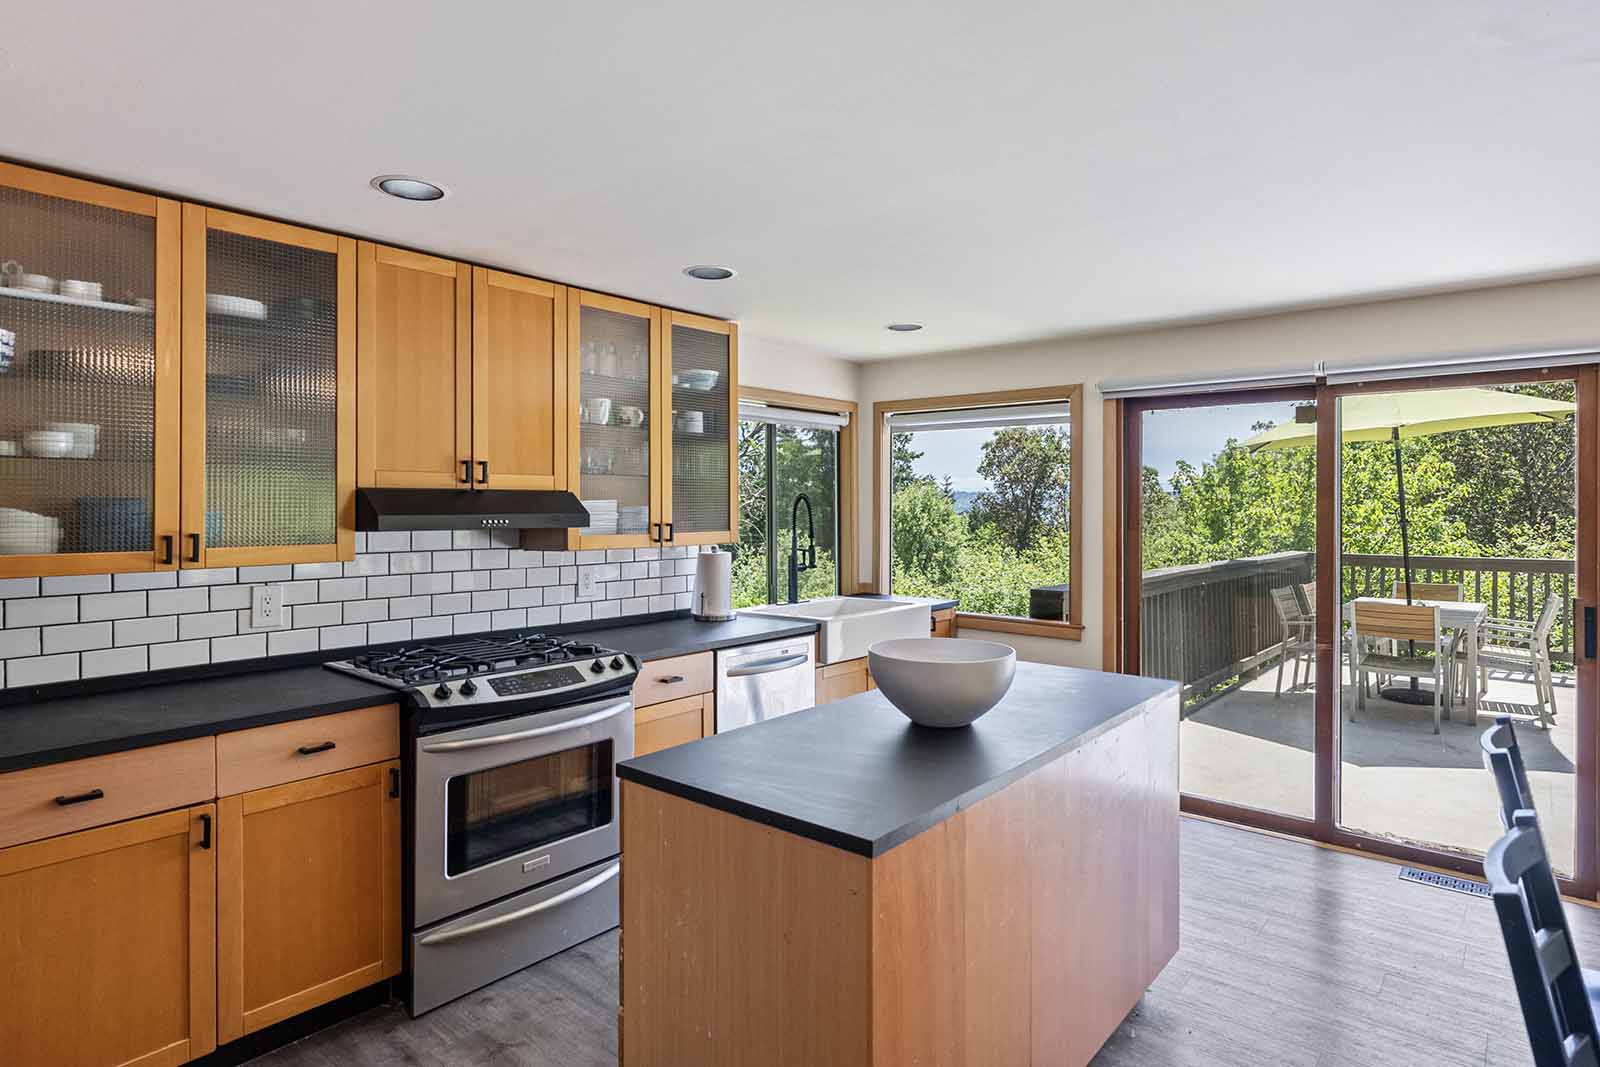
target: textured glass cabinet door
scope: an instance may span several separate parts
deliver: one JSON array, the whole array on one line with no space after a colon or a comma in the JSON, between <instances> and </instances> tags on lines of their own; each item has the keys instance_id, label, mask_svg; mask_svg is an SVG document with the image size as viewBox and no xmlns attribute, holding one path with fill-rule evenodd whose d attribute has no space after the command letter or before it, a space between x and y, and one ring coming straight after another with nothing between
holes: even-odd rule
<instances>
[{"instance_id":1,"label":"textured glass cabinet door","mask_svg":"<svg viewBox=\"0 0 1600 1067\"><path fill-rule=\"evenodd\" d=\"M660 532L658 393L659 311L647 305L573 290L568 320L572 335L569 364L574 366L577 431L571 453L570 484L591 514L591 525L579 531L580 544L637 548L658 543Z\"/></svg>"},{"instance_id":2,"label":"textured glass cabinet door","mask_svg":"<svg viewBox=\"0 0 1600 1067\"><path fill-rule=\"evenodd\" d=\"M737 489L732 461L737 444L737 325L677 312L668 312L665 327L666 368L670 373L671 425L663 466L670 471L670 505L665 516L670 544L724 543L735 539L733 528L737 505Z\"/></svg>"},{"instance_id":3,"label":"textured glass cabinet door","mask_svg":"<svg viewBox=\"0 0 1600 1067\"><path fill-rule=\"evenodd\" d=\"M184 374L185 390L182 566L219 566L328 561L353 557L354 417L354 242L349 239L188 204L185 208Z\"/></svg>"},{"instance_id":4,"label":"textured glass cabinet door","mask_svg":"<svg viewBox=\"0 0 1600 1067\"><path fill-rule=\"evenodd\" d=\"M174 565L177 506L179 204L170 201L0 163L0 472L0 574L33 575L159 569Z\"/></svg>"}]
</instances>

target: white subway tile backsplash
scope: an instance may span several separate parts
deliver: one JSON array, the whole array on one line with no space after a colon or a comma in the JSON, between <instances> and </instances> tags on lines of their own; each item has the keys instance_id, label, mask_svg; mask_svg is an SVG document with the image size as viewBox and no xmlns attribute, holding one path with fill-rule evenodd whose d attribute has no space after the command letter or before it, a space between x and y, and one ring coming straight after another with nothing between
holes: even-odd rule
<instances>
[{"instance_id":1,"label":"white subway tile backsplash","mask_svg":"<svg viewBox=\"0 0 1600 1067\"><path fill-rule=\"evenodd\" d=\"M367 643L367 627L363 624L322 627L319 631L321 648L325 649L354 646Z\"/></svg>"},{"instance_id":2,"label":"white subway tile backsplash","mask_svg":"<svg viewBox=\"0 0 1600 1067\"><path fill-rule=\"evenodd\" d=\"M426 573L432 569L432 553L420 551L394 553L388 557L389 565L389 573L394 574L409 574Z\"/></svg>"},{"instance_id":3,"label":"white subway tile backsplash","mask_svg":"<svg viewBox=\"0 0 1600 1067\"><path fill-rule=\"evenodd\" d=\"M508 549L485 549L473 551L472 556L472 566L476 569L489 569L508 567Z\"/></svg>"},{"instance_id":4,"label":"white subway tile backsplash","mask_svg":"<svg viewBox=\"0 0 1600 1067\"><path fill-rule=\"evenodd\" d=\"M661 580L661 591L664 593L676 593L688 591L688 578L683 576L677 576L675 577L665 578Z\"/></svg>"},{"instance_id":5,"label":"white subway tile backsplash","mask_svg":"<svg viewBox=\"0 0 1600 1067\"><path fill-rule=\"evenodd\" d=\"M636 597L622 601L621 610L624 615L644 614L649 612L649 603L647 597Z\"/></svg>"},{"instance_id":6,"label":"white subway tile backsplash","mask_svg":"<svg viewBox=\"0 0 1600 1067\"><path fill-rule=\"evenodd\" d=\"M154 572L119 573L113 576L113 589L118 591L129 590L144 590L174 588L177 586L177 571L159 571Z\"/></svg>"},{"instance_id":7,"label":"white subway tile backsplash","mask_svg":"<svg viewBox=\"0 0 1600 1067\"><path fill-rule=\"evenodd\" d=\"M559 622L559 608L554 607L528 608L527 626L533 627L554 625Z\"/></svg>"},{"instance_id":8,"label":"white subway tile backsplash","mask_svg":"<svg viewBox=\"0 0 1600 1067\"><path fill-rule=\"evenodd\" d=\"M367 580L367 594L369 598L403 597L410 594L411 577L407 575L390 575L379 577L372 577Z\"/></svg>"},{"instance_id":9,"label":"white subway tile backsplash","mask_svg":"<svg viewBox=\"0 0 1600 1067\"><path fill-rule=\"evenodd\" d=\"M434 615L447 615L471 611L471 593L451 593L447 594L434 595L432 603L432 611Z\"/></svg>"},{"instance_id":10,"label":"white subway tile backsplash","mask_svg":"<svg viewBox=\"0 0 1600 1067\"><path fill-rule=\"evenodd\" d=\"M694 605L694 594L686 592L677 594L674 599L675 607L680 610L692 610Z\"/></svg>"},{"instance_id":11,"label":"white subway tile backsplash","mask_svg":"<svg viewBox=\"0 0 1600 1067\"><path fill-rule=\"evenodd\" d=\"M112 624L108 621L45 627L41 632L43 653L49 654L108 648L112 646Z\"/></svg>"},{"instance_id":12,"label":"white subway tile backsplash","mask_svg":"<svg viewBox=\"0 0 1600 1067\"><path fill-rule=\"evenodd\" d=\"M634 549L634 556L635 561L652 561L660 558L660 549L654 548L647 548L643 549Z\"/></svg>"},{"instance_id":13,"label":"white subway tile backsplash","mask_svg":"<svg viewBox=\"0 0 1600 1067\"><path fill-rule=\"evenodd\" d=\"M592 617L592 608L589 603L581 604L568 604L561 607L560 622L567 623L590 621Z\"/></svg>"},{"instance_id":14,"label":"white subway tile backsplash","mask_svg":"<svg viewBox=\"0 0 1600 1067\"><path fill-rule=\"evenodd\" d=\"M395 598L389 601L389 613L392 618L412 618L431 614L431 604L429 596L410 596Z\"/></svg>"},{"instance_id":15,"label":"white subway tile backsplash","mask_svg":"<svg viewBox=\"0 0 1600 1067\"><path fill-rule=\"evenodd\" d=\"M237 612L231 611L199 613L181 616L179 620L179 636L181 640L230 636L237 632Z\"/></svg>"},{"instance_id":16,"label":"white subway tile backsplash","mask_svg":"<svg viewBox=\"0 0 1600 1067\"><path fill-rule=\"evenodd\" d=\"M287 583L283 587L285 604L304 604L317 602L319 584L317 580L299 580Z\"/></svg>"},{"instance_id":17,"label":"white subway tile backsplash","mask_svg":"<svg viewBox=\"0 0 1600 1067\"><path fill-rule=\"evenodd\" d=\"M251 585L231 585L212 588L210 595L210 606L212 610L236 610L249 607L251 600Z\"/></svg>"},{"instance_id":18,"label":"white subway tile backsplash","mask_svg":"<svg viewBox=\"0 0 1600 1067\"><path fill-rule=\"evenodd\" d=\"M50 577L42 578L41 595L48 596L101 593L111 591L112 583L110 574L100 575L81 575Z\"/></svg>"},{"instance_id":19,"label":"white subway tile backsplash","mask_svg":"<svg viewBox=\"0 0 1600 1067\"><path fill-rule=\"evenodd\" d=\"M530 567L526 572L526 585L531 586L548 586L557 584L559 580L559 567Z\"/></svg>"},{"instance_id":20,"label":"white subway tile backsplash","mask_svg":"<svg viewBox=\"0 0 1600 1067\"><path fill-rule=\"evenodd\" d=\"M424 595L450 592L452 588L452 575L448 573L431 573L411 575L411 595Z\"/></svg>"},{"instance_id":21,"label":"white subway tile backsplash","mask_svg":"<svg viewBox=\"0 0 1600 1067\"><path fill-rule=\"evenodd\" d=\"M156 644L149 646L149 662L151 670L157 670L206 664L210 662L210 640L194 640L167 644Z\"/></svg>"},{"instance_id":22,"label":"white subway tile backsplash","mask_svg":"<svg viewBox=\"0 0 1600 1067\"><path fill-rule=\"evenodd\" d=\"M137 646L84 652L80 659L81 678L90 678L121 674L144 672L149 669L146 646Z\"/></svg>"},{"instance_id":23,"label":"white subway tile backsplash","mask_svg":"<svg viewBox=\"0 0 1600 1067\"><path fill-rule=\"evenodd\" d=\"M464 531L452 531L452 547L456 549L472 549L489 548L491 544L490 536L486 531L476 530L468 530Z\"/></svg>"},{"instance_id":24,"label":"white subway tile backsplash","mask_svg":"<svg viewBox=\"0 0 1600 1067\"><path fill-rule=\"evenodd\" d=\"M650 612L670 612L675 610L675 597L671 595L650 596Z\"/></svg>"},{"instance_id":25,"label":"white subway tile backsplash","mask_svg":"<svg viewBox=\"0 0 1600 1067\"><path fill-rule=\"evenodd\" d=\"M368 626L368 642L372 644L379 644L411 640L412 634L412 622L408 619L378 622L373 623Z\"/></svg>"},{"instance_id":26,"label":"white subway tile backsplash","mask_svg":"<svg viewBox=\"0 0 1600 1067\"><path fill-rule=\"evenodd\" d=\"M278 631L267 634L268 656L274 656L317 652L319 645L318 631L313 629Z\"/></svg>"},{"instance_id":27,"label":"white subway tile backsplash","mask_svg":"<svg viewBox=\"0 0 1600 1067\"><path fill-rule=\"evenodd\" d=\"M490 571L459 571L452 574L452 590L456 592L472 592L490 589Z\"/></svg>"},{"instance_id":28,"label":"white subway tile backsplash","mask_svg":"<svg viewBox=\"0 0 1600 1067\"><path fill-rule=\"evenodd\" d=\"M605 550L584 550L576 552L576 558L575 562L578 564L589 564L604 563L606 558Z\"/></svg>"},{"instance_id":29,"label":"white subway tile backsplash","mask_svg":"<svg viewBox=\"0 0 1600 1067\"><path fill-rule=\"evenodd\" d=\"M548 587L543 590L545 605L553 605L570 604L576 600L576 586L564 585Z\"/></svg>"},{"instance_id":30,"label":"white subway tile backsplash","mask_svg":"<svg viewBox=\"0 0 1600 1067\"><path fill-rule=\"evenodd\" d=\"M411 548L416 551L432 551L447 550L451 548L452 540L451 531L416 531L411 534Z\"/></svg>"},{"instance_id":31,"label":"white subway tile backsplash","mask_svg":"<svg viewBox=\"0 0 1600 1067\"><path fill-rule=\"evenodd\" d=\"M620 565L613 563L607 564L583 566L579 568L579 577L581 581L586 575L598 582L614 581L620 579Z\"/></svg>"},{"instance_id":32,"label":"white subway tile backsplash","mask_svg":"<svg viewBox=\"0 0 1600 1067\"><path fill-rule=\"evenodd\" d=\"M526 626L526 620L527 612L522 609L506 609L492 612L491 628L496 630L520 628Z\"/></svg>"},{"instance_id":33,"label":"white subway tile backsplash","mask_svg":"<svg viewBox=\"0 0 1600 1067\"><path fill-rule=\"evenodd\" d=\"M539 588L525 588L508 590L508 604L510 608L522 608L537 607L543 604L543 590Z\"/></svg>"},{"instance_id":34,"label":"white subway tile backsplash","mask_svg":"<svg viewBox=\"0 0 1600 1067\"><path fill-rule=\"evenodd\" d=\"M75 622L78 618L78 598L73 596L43 598L9 601L5 608L5 625L10 628L58 624Z\"/></svg>"},{"instance_id":35,"label":"white subway tile backsplash","mask_svg":"<svg viewBox=\"0 0 1600 1067\"><path fill-rule=\"evenodd\" d=\"M390 557L385 554L364 554L343 565L343 574L347 577L363 577L388 574L390 569Z\"/></svg>"},{"instance_id":36,"label":"white subway tile backsplash","mask_svg":"<svg viewBox=\"0 0 1600 1067\"><path fill-rule=\"evenodd\" d=\"M93 621L134 618L147 615L147 597L143 590L90 595L81 597L79 603L79 618L84 621Z\"/></svg>"},{"instance_id":37,"label":"white subway tile backsplash","mask_svg":"<svg viewBox=\"0 0 1600 1067\"><path fill-rule=\"evenodd\" d=\"M592 618L596 621L620 616L620 601L595 602L592 606Z\"/></svg>"},{"instance_id":38,"label":"white subway tile backsplash","mask_svg":"<svg viewBox=\"0 0 1600 1067\"><path fill-rule=\"evenodd\" d=\"M578 566L561 566L558 571L559 579L558 577L559 584L575 584L578 579Z\"/></svg>"},{"instance_id":39,"label":"white subway tile backsplash","mask_svg":"<svg viewBox=\"0 0 1600 1067\"><path fill-rule=\"evenodd\" d=\"M342 620L342 605L336 602L324 604L304 604L295 606L292 626L296 629L312 628L339 624Z\"/></svg>"},{"instance_id":40,"label":"white subway tile backsplash","mask_svg":"<svg viewBox=\"0 0 1600 1067\"><path fill-rule=\"evenodd\" d=\"M343 606L343 623L367 623L384 621L388 619L389 604L388 600L365 600L346 602Z\"/></svg>"},{"instance_id":41,"label":"white subway tile backsplash","mask_svg":"<svg viewBox=\"0 0 1600 1067\"><path fill-rule=\"evenodd\" d=\"M233 583L237 581L237 568L202 568L194 569L180 570L178 583L180 587L208 586Z\"/></svg>"},{"instance_id":42,"label":"white subway tile backsplash","mask_svg":"<svg viewBox=\"0 0 1600 1067\"><path fill-rule=\"evenodd\" d=\"M293 576L296 580L305 579L323 579L340 577L343 572L341 563L334 562L307 564L295 564Z\"/></svg>"},{"instance_id":43,"label":"white subway tile backsplash","mask_svg":"<svg viewBox=\"0 0 1600 1067\"><path fill-rule=\"evenodd\" d=\"M518 567L522 568L543 566L543 559L544 553L534 550L510 549L508 553L508 566L513 567Z\"/></svg>"},{"instance_id":44,"label":"white subway tile backsplash","mask_svg":"<svg viewBox=\"0 0 1600 1067\"><path fill-rule=\"evenodd\" d=\"M447 571L468 570L471 566L471 553L467 551L447 551L432 553L431 567L435 571Z\"/></svg>"},{"instance_id":45,"label":"white subway tile backsplash","mask_svg":"<svg viewBox=\"0 0 1600 1067\"><path fill-rule=\"evenodd\" d=\"M251 623L251 612L249 608L240 609L236 612L237 618L237 632L241 634L252 633L264 633L293 628L294 613L298 608L291 606L283 606L281 610L281 624L276 626L256 627Z\"/></svg>"},{"instance_id":46,"label":"white subway tile backsplash","mask_svg":"<svg viewBox=\"0 0 1600 1067\"><path fill-rule=\"evenodd\" d=\"M649 564L641 562L621 564L620 575L622 579L630 580L649 576Z\"/></svg>"},{"instance_id":47,"label":"white subway tile backsplash","mask_svg":"<svg viewBox=\"0 0 1600 1067\"><path fill-rule=\"evenodd\" d=\"M452 616L453 633L460 634L488 631L491 627L491 615L486 612L480 613L459 614Z\"/></svg>"},{"instance_id":48,"label":"white subway tile backsplash","mask_svg":"<svg viewBox=\"0 0 1600 1067\"><path fill-rule=\"evenodd\" d=\"M472 610L476 612L503 610L508 608L508 590L492 590L491 591L475 592L471 595Z\"/></svg>"},{"instance_id":49,"label":"white subway tile backsplash","mask_svg":"<svg viewBox=\"0 0 1600 1067\"><path fill-rule=\"evenodd\" d=\"M413 548L413 536L410 532L400 531L373 531L368 533L365 551L371 553L407 552Z\"/></svg>"},{"instance_id":50,"label":"white subway tile backsplash","mask_svg":"<svg viewBox=\"0 0 1600 1067\"><path fill-rule=\"evenodd\" d=\"M608 549L605 553L606 562L621 563L632 562L635 558L633 549Z\"/></svg>"},{"instance_id":51,"label":"white subway tile backsplash","mask_svg":"<svg viewBox=\"0 0 1600 1067\"><path fill-rule=\"evenodd\" d=\"M183 614L209 611L209 591L205 588L158 590L147 593L148 611L153 615Z\"/></svg>"},{"instance_id":52,"label":"white subway tile backsplash","mask_svg":"<svg viewBox=\"0 0 1600 1067\"><path fill-rule=\"evenodd\" d=\"M287 582L294 577L292 565L271 565L249 566L238 568L239 581L245 583Z\"/></svg>"},{"instance_id":53,"label":"white subway tile backsplash","mask_svg":"<svg viewBox=\"0 0 1600 1067\"><path fill-rule=\"evenodd\" d=\"M617 600L635 596L635 583L631 581L618 581L608 583L605 588L604 597L608 600Z\"/></svg>"},{"instance_id":54,"label":"white subway tile backsplash","mask_svg":"<svg viewBox=\"0 0 1600 1067\"><path fill-rule=\"evenodd\" d=\"M0 631L0 658L9 659L40 655L41 649L40 628L11 629Z\"/></svg>"},{"instance_id":55,"label":"white subway tile backsplash","mask_svg":"<svg viewBox=\"0 0 1600 1067\"><path fill-rule=\"evenodd\" d=\"M656 578L643 579L636 580L634 584L636 595L653 595L661 592L661 583L662 579Z\"/></svg>"},{"instance_id":56,"label":"white subway tile backsplash","mask_svg":"<svg viewBox=\"0 0 1600 1067\"><path fill-rule=\"evenodd\" d=\"M412 620L412 636L414 640L421 640L450 635L452 631L451 616L439 616L430 618L420 618Z\"/></svg>"},{"instance_id":57,"label":"white subway tile backsplash","mask_svg":"<svg viewBox=\"0 0 1600 1067\"><path fill-rule=\"evenodd\" d=\"M212 641L211 656L213 663L265 657L267 653L267 635L263 633L218 638Z\"/></svg>"},{"instance_id":58,"label":"white subway tile backsplash","mask_svg":"<svg viewBox=\"0 0 1600 1067\"><path fill-rule=\"evenodd\" d=\"M35 597L39 595L40 579L36 578L9 578L0 580L0 599L8 599L24 597Z\"/></svg>"},{"instance_id":59,"label":"white subway tile backsplash","mask_svg":"<svg viewBox=\"0 0 1600 1067\"><path fill-rule=\"evenodd\" d=\"M545 551L543 555L543 565L547 567L573 565L576 561L576 553L569 551Z\"/></svg>"},{"instance_id":60,"label":"white subway tile backsplash","mask_svg":"<svg viewBox=\"0 0 1600 1067\"><path fill-rule=\"evenodd\" d=\"M489 572L492 588L499 589L511 589L523 587L527 584L526 575L526 570L521 568L508 568Z\"/></svg>"},{"instance_id":61,"label":"white subway tile backsplash","mask_svg":"<svg viewBox=\"0 0 1600 1067\"><path fill-rule=\"evenodd\" d=\"M5 684L11 688L34 685L41 685L74 680L79 677L79 657L77 653L69 653L31 658L7 660Z\"/></svg>"},{"instance_id":62,"label":"white subway tile backsplash","mask_svg":"<svg viewBox=\"0 0 1600 1067\"><path fill-rule=\"evenodd\" d=\"M119 646L142 645L177 641L177 616L138 618L118 620L113 623L113 644Z\"/></svg>"},{"instance_id":63,"label":"white subway tile backsplash","mask_svg":"<svg viewBox=\"0 0 1600 1067\"><path fill-rule=\"evenodd\" d=\"M364 578L338 578L319 581L318 599L323 602L363 599L366 595L366 582Z\"/></svg>"}]
</instances>

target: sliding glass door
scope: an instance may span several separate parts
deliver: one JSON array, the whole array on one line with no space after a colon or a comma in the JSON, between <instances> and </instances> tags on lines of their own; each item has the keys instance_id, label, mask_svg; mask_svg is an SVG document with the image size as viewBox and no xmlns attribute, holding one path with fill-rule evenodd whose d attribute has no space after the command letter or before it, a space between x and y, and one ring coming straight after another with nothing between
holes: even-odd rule
<instances>
[{"instance_id":1,"label":"sliding glass door","mask_svg":"<svg viewBox=\"0 0 1600 1067\"><path fill-rule=\"evenodd\" d=\"M1183 685L1180 784L1185 809L1465 871L1479 871L1482 853L1500 832L1494 785L1480 763L1479 736L1499 714L1513 717L1552 856L1571 890L1593 896L1596 884L1596 663L1591 648L1600 537L1600 367L1588 366L1377 383L1355 382L1225 394L1117 400L1121 455L1120 666L1131 672L1176 679Z\"/></svg>"}]
</instances>

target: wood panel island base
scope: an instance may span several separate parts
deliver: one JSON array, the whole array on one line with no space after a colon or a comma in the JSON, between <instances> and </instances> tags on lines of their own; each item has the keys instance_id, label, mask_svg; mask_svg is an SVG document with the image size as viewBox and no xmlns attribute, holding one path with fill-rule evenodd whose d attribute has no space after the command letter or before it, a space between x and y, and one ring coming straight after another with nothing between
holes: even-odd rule
<instances>
[{"instance_id":1,"label":"wood panel island base","mask_svg":"<svg viewBox=\"0 0 1600 1067\"><path fill-rule=\"evenodd\" d=\"M1006 700L968 730L939 731L913 726L876 691L623 764L621 1059L628 1067L765 1066L1086 1064L1178 949L1177 688L1169 683L1022 662Z\"/></svg>"}]
</instances>

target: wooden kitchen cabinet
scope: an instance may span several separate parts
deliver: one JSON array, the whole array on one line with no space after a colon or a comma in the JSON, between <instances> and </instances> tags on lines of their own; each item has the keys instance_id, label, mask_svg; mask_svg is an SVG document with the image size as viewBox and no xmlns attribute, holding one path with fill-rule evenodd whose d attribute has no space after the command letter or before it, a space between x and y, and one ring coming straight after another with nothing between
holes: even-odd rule
<instances>
[{"instance_id":1,"label":"wooden kitchen cabinet","mask_svg":"<svg viewBox=\"0 0 1600 1067\"><path fill-rule=\"evenodd\" d=\"M640 756L715 734L714 694L706 693L637 708L635 715L634 756Z\"/></svg>"},{"instance_id":2,"label":"wooden kitchen cabinet","mask_svg":"<svg viewBox=\"0 0 1600 1067\"><path fill-rule=\"evenodd\" d=\"M180 565L206 567L324 562L354 559L354 495L356 474L356 243L353 239L188 203L184 205L183 318L182 521Z\"/></svg>"},{"instance_id":3,"label":"wooden kitchen cabinet","mask_svg":"<svg viewBox=\"0 0 1600 1067\"><path fill-rule=\"evenodd\" d=\"M388 761L222 798L217 803L217 1035L224 1043L392 976L401 969L399 761Z\"/></svg>"},{"instance_id":4,"label":"wooden kitchen cabinet","mask_svg":"<svg viewBox=\"0 0 1600 1067\"><path fill-rule=\"evenodd\" d=\"M950 638L956 635L955 611L954 607L932 612L931 621L931 636Z\"/></svg>"},{"instance_id":5,"label":"wooden kitchen cabinet","mask_svg":"<svg viewBox=\"0 0 1600 1067\"><path fill-rule=\"evenodd\" d=\"M358 246L358 376L357 380L358 484L365 487L467 488L472 458L472 276L467 264L361 241Z\"/></svg>"},{"instance_id":6,"label":"wooden kitchen cabinet","mask_svg":"<svg viewBox=\"0 0 1600 1067\"><path fill-rule=\"evenodd\" d=\"M0 999L0 1044L5 1062L73 1067L132 1064L148 1067L174 1066L211 1051L216 1045L215 807L204 804L0 850L0 974L5 993Z\"/></svg>"},{"instance_id":7,"label":"wooden kitchen cabinet","mask_svg":"<svg viewBox=\"0 0 1600 1067\"><path fill-rule=\"evenodd\" d=\"M567 296L564 286L474 266L472 314L472 454L475 486L508 489L555 489L567 486L567 372L566 339Z\"/></svg>"},{"instance_id":8,"label":"wooden kitchen cabinet","mask_svg":"<svg viewBox=\"0 0 1600 1067\"><path fill-rule=\"evenodd\" d=\"M820 705L877 688L871 677L867 659L865 657L832 664L817 668L815 681L816 693L816 703Z\"/></svg>"},{"instance_id":9,"label":"wooden kitchen cabinet","mask_svg":"<svg viewBox=\"0 0 1600 1067\"><path fill-rule=\"evenodd\" d=\"M722 544L736 541L735 522L739 507L736 464L738 419L737 392L738 330L734 323L666 310L663 323L662 396L670 399L672 422L661 430L661 468L667 484L663 488L664 544Z\"/></svg>"},{"instance_id":10,"label":"wooden kitchen cabinet","mask_svg":"<svg viewBox=\"0 0 1600 1067\"><path fill-rule=\"evenodd\" d=\"M176 568L179 515L181 207L175 201L0 162L0 259L8 278L0 293L0 439L15 442L17 453L0 459L0 578Z\"/></svg>"}]
</instances>

